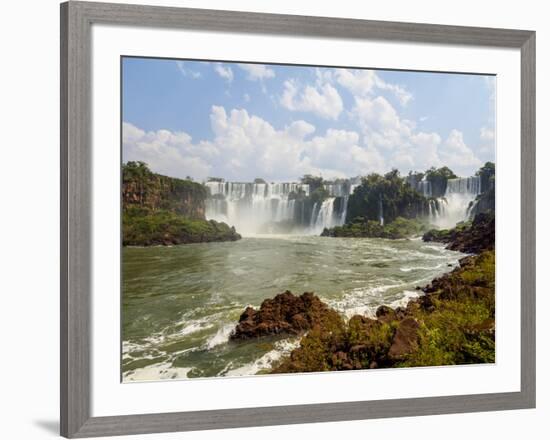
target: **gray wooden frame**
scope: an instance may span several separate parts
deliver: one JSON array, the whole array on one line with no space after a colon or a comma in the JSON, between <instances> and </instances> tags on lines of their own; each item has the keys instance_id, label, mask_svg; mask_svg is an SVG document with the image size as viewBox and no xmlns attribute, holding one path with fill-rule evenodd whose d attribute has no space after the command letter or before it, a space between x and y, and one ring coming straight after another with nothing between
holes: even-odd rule
<instances>
[{"instance_id":1,"label":"gray wooden frame","mask_svg":"<svg viewBox=\"0 0 550 440\"><path fill-rule=\"evenodd\" d=\"M535 394L535 31L465 27L239 12L70 1L61 5L61 288L61 434L69 438L211 429L423 415L535 408ZM235 32L251 34L270 34L466 45L521 49L521 361L521 392L516 392L303 405L101 417L90 417L90 377L91 229L91 146L90 142L91 102L91 27L95 23Z\"/></svg>"}]
</instances>

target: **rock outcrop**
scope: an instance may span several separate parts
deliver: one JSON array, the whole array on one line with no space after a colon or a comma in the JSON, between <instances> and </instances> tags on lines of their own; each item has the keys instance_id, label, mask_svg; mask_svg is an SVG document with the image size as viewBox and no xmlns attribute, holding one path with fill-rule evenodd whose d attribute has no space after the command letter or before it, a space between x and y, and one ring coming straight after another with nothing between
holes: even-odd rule
<instances>
[{"instance_id":1,"label":"rock outcrop","mask_svg":"<svg viewBox=\"0 0 550 440\"><path fill-rule=\"evenodd\" d=\"M231 336L231 339L247 339L279 334L296 335L301 334L317 326L321 326L334 319L339 319L337 312L331 309L314 294L307 292L297 297L288 290L270 299L264 300L258 310L248 306L240 317L239 322Z\"/></svg>"},{"instance_id":2,"label":"rock outcrop","mask_svg":"<svg viewBox=\"0 0 550 440\"><path fill-rule=\"evenodd\" d=\"M193 220L205 220L205 202L207 195L207 191L204 185L188 179L181 179L162 175L151 172L145 163L139 162L129 162L123 165L122 180L122 195L123 209L139 208L143 210L152 211L162 210L169 211Z\"/></svg>"},{"instance_id":3,"label":"rock outcrop","mask_svg":"<svg viewBox=\"0 0 550 440\"><path fill-rule=\"evenodd\" d=\"M234 228L222 222L217 222L213 220L205 220L205 202L208 193L205 186L188 179L179 179L152 173L144 162L129 162L123 166L122 185L122 242L124 246L172 245L221 241L235 241L241 238Z\"/></svg>"},{"instance_id":4,"label":"rock outcrop","mask_svg":"<svg viewBox=\"0 0 550 440\"><path fill-rule=\"evenodd\" d=\"M429 242L432 241L447 243L446 249L458 251L465 253L478 254L484 251L494 249L495 243L495 217L493 213L487 212L477 214L472 222L459 225L453 229L445 230L432 230L424 234L423 241Z\"/></svg>"},{"instance_id":5,"label":"rock outcrop","mask_svg":"<svg viewBox=\"0 0 550 440\"><path fill-rule=\"evenodd\" d=\"M436 279L422 289L425 295L412 300L403 308L393 308L383 305L376 310L376 318L356 314L346 323L342 321L337 325L331 320L331 326L326 326L323 322L309 330L302 339L299 347L273 369L272 373L288 373L415 366L491 363L495 361L495 338L494 251L486 251L479 255L466 257L460 260L460 267Z\"/></svg>"}]
</instances>

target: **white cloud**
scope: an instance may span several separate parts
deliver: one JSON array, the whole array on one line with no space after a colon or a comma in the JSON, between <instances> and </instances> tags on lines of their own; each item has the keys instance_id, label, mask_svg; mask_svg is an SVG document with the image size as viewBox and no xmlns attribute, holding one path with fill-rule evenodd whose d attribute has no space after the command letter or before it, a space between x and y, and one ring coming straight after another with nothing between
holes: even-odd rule
<instances>
[{"instance_id":1,"label":"white cloud","mask_svg":"<svg viewBox=\"0 0 550 440\"><path fill-rule=\"evenodd\" d=\"M214 140L193 143L191 137L182 131L176 133L165 130L146 132L128 123L123 124L123 144L124 160L141 160L147 162L155 172L178 177L191 176L199 180L212 176L224 177L229 180L251 180L259 176L271 181L284 181L295 180L305 174L322 175L326 178L353 176L376 171L383 172L386 168L384 159L375 148L361 145L361 135L355 131L330 129L312 138L316 127L300 119L281 129L276 129L266 121L241 109L233 109L228 113L223 107L213 106L210 115L211 128L214 134Z\"/></svg>"},{"instance_id":2,"label":"white cloud","mask_svg":"<svg viewBox=\"0 0 550 440\"><path fill-rule=\"evenodd\" d=\"M463 133L453 128L448 137L439 149L439 152L442 162L451 168L456 174L464 176L471 175L473 171L481 166L482 162L464 142Z\"/></svg>"},{"instance_id":3,"label":"white cloud","mask_svg":"<svg viewBox=\"0 0 550 440\"><path fill-rule=\"evenodd\" d=\"M336 79L339 84L347 89L356 97L365 97L371 95L375 89L390 91L396 98L402 106L406 106L413 97L413 95L400 85L389 83L385 81L373 70L359 70L339 69L336 73Z\"/></svg>"},{"instance_id":4,"label":"white cloud","mask_svg":"<svg viewBox=\"0 0 550 440\"><path fill-rule=\"evenodd\" d=\"M372 92L376 82L375 78L376 76L375 72L371 70L360 70L354 71L346 69L341 69L336 72L337 82L357 96L366 96Z\"/></svg>"},{"instance_id":5,"label":"white cloud","mask_svg":"<svg viewBox=\"0 0 550 440\"><path fill-rule=\"evenodd\" d=\"M480 141L481 145L479 146L478 151L480 158L484 161L494 161L495 149L495 134L493 129L484 126L480 130Z\"/></svg>"},{"instance_id":6,"label":"white cloud","mask_svg":"<svg viewBox=\"0 0 550 440\"><path fill-rule=\"evenodd\" d=\"M197 71L194 71L185 67L185 63L182 61L176 61L176 65L181 74L186 77L190 77L194 79L197 79L201 77L201 73Z\"/></svg>"},{"instance_id":7,"label":"white cloud","mask_svg":"<svg viewBox=\"0 0 550 440\"><path fill-rule=\"evenodd\" d=\"M412 135L415 124L411 121L404 119L402 120L392 105L383 96L379 96L374 99L355 97L355 105L352 110L351 114L361 128L367 142L377 148L392 150L408 142L408 140Z\"/></svg>"},{"instance_id":8,"label":"white cloud","mask_svg":"<svg viewBox=\"0 0 550 440\"><path fill-rule=\"evenodd\" d=\"M234 75L232 70L231 67L224 67L224 66L220 64L216 64L214 68L217 74L228 82L232 82Z\"/></svg>"},{"instance_id":9,"label":"white cloud","mask_svg":"<svg viewBox=\"0 0 550 440\"><path fill-rule=\"evenodd\" d=\"M251 99L249 94L247 93L246 92L243 96L243 100L248 103L248 101L249 103Z\"/></svg>"},{"instance_id":10,"label":"white cloud","mask_svg":"<svg viewBox=\"0 0 550 440\"><path fill-rule=\"evenodd\" d=\"M200 178L206 177L210 172L211 168L208 159L216 155L217 151L210 146L202 149L200 145L193 145L190 136L183 132L172 132L165 130L146 132L129 123L123 122L123 161L145 161L153 170L162 174L179 177L185 177L189 175Z\"/></svg>"},{"instance_id":11,"label":"white cloud","mask_svg":"<svg viewBox=\"0 0 550 440\"><path fill-rule=\"evenodd\" d=\"M284 91L279 101L283 107L291 111L311 112L323 118L336 120L343 109L343 102L337 90L329 83L325 83L317 87L307 86L301 90L295 81L287 80L284 84Z\"/></svg>"},{"instance_id":12,"label":"white cloud","mask_svg":"<svg viewBox=\"0 0 550 440\"><path fill-rule=\"evenodd\" d=\"M493 130L486 127L482 127L480 131L480 137L482 141L493 141L495 137L494 132Z\"/></svg>"},{"instance_id":13,"label":"white cloud","mask_svg":"<svg viewBox=\"0 0 550 440\"><path fill-rule=\"evenodd\" d=\"M247 79L254 81L267 79L275 77L275 72L271 69L264 65L258 64L239 64L239 67L247 73Z\"/></svg>"},{"instance_id":14,"label":"white cloud","mask_svg":"<svg viewBox=\"0 0 550 440\"><path fill-rule=\"evenodd\" d=\"M356 120L365 138L365 144L382 153L390 167L395 167L403 171L410 170L425 170L430 167L448 166L458 174L463 176L472 175L482 162L466 144L460 131L452 130L447 139L443 143L439 134L418 131L414 122L400 117L399 113L395 109L384 97L380 96L375 98L365 97L356 97L354 106L350 115Z\"/></svg>"},{"instance_id":15,"label":"white cloud","mask_svg":"<svg viewBox=\"0 0 550 440\"><path fill-rule=\"evenodd\" d=\"M489 98L493 101L495 100L496 94L496 77L494 76L482 76L485 85L489 92Z\"/></svg>"}]
</instances>

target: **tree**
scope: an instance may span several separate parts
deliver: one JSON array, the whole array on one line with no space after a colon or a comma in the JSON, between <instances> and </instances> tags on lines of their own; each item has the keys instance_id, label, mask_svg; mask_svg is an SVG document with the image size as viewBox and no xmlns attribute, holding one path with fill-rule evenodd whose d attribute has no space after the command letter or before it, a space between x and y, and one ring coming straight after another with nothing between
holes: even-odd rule
<instances>
[{"instance_id":1,"label":"tree","mask_svg":"<svg viewBox=\"0 0 550 440\"><path fill-rule=\"evenodd\" d=\"M358 217L368 220L372 220L379 221L382 211L385 223L390 223L397 217L413 218L422 212L427 200L407 183L404 178L401 178L397 170L393 170L383 176L373 173L363 178L361 183L350 197L348 202L347 219L354 219Z\"/></svg>"},{"instance_id":2,"label":"tree","mask_svg":"<svg viewBox=\"0 0 550 440\"><path fill-rule=\"evenodd\" d=\"M494 187L495 171L495 164L492 162L487 162L476 172L476 176L480 176L480 192L484 192Z\"/></svg>"},{"instance_id":3,"label":"tree","mask_svg":"<svg viewBox=\"0 0 550 440\"><path fill-rule=\"evenodd\" d=\"M425 178L431 183L432 193L432 197L442 197L445 193L447 185L447 181L458 177L451 169L446 166L437 169L433 167L426 171Z\"/></svg>"},{"instance_id":4,"label":"tree","mask_svg":"<svg viewBox=\"0 0 550 440\"><path fill-rule=\"evenodd\" d=\"M309 185L310 194L323 185L323 178L320 176L315 176L308 174L306 174L300 179L302 184L306 184Z\"/></svg>"}]
</instances>

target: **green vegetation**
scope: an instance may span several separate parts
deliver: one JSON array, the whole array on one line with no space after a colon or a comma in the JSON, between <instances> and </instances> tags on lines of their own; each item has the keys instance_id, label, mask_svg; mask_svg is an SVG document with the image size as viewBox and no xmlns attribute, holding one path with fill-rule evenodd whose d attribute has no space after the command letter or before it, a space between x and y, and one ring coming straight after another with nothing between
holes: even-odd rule
<instances>
[{"instance_id":1,"label":"green vegetation","mask_svg":"<svg viewBox=\"0 0 550 440\"><path fill-rule=\"evenodd\" d=\"M320 176L315 176L308 174L306 174L300 179L302 184L306 184L309 185L310 193L310 194L314 192L317 188L322 188L323 182L323 178Z\"/></svg>"},{"instance_id":2,"label":"green vegetation","mask_svg":"<svg viewBox=\"0 0 550 440\"><path fill-rule=\"evenodd\" d=\"M456 224L455 228L447 229L432 229L426 232L423 237L424 241L433 241L447 243L451 241L456 234L465 231L469 231L472 224L471 220Z\"/></svg>"},{"instance_id":3,"label":"green vegetation","mask_svg":"<svg viewBox=\"0 0 550 440\"><path fill-rule=\"evenodd\" d=\"M406 183L397 170L393 170L383 176L376 174L371 174L362 179L362 183L355 190L349 199L346 218L351 219L355 219L359 217L365 218L366 221L371 220L378 221L382 213L386 223L392 223L397 217L414 218L421 214L427 203L427 199Z\"/></svg>"},{"instance_id":4,"label":"green vegetation","mask_svg":"<svg viewBox=\"0 0 550 440\"><path fill-rule=\"evenodd\" d=\"M484 192L492 188L494 189L495 181L495 164L492 162L486 162L483 167L480 168L475 174L480 177L481 183L481 192Z\"/></svg>"},{"instance_id":5,"label":"green vegetation","mask_svg":"<svg viewBox=\"0 0 550 440\"><path fill-rule=\"evenodd\" d=\"M204 186L188 179L181 179L168 177L151 172L144 162L129 162L122 167L122 219L123 245L137 245L141 246L158 245L166 245L217 241L233 241L241 238L234 228L222 223L206 220L204 216L207 190Z\"/></svg>"},{"instance_id":6,"label":"green vegetation","mask_svg":"<svg viewBox=\"0 0 550 440\"><path fill-rule=\"evenodd\" d=\"M363 218L357 218L353 221L344 225L324 230L321 235L329 237L361 237L380 238L399 239L412 237L421 235L429 229L429 225L421 220L415 219L408 219L401 217L397 217L394 221L388 224L382 225L377 221L371 220L366 220Z\"/></svg>"},{"instance_id":7,"label":"green vegetation","mask_svg":"<svg viewBox=\"0 0 550 440\"><path fill-rule=\"evenodd\" d=\"M419 330L419 349L411 353L399 366L418 366L481 363L491 363L495 361L495 297L494 293L495 279L495 251L487 251L476 257L471 257L463 263L461 269L452 272L434 283L429 294L429 307L421 307L422 302L413 303L411 309L421 324Z\"/></svg>"},{"instance_id":8,"label":"green vegetation","mask_svg":"<svg viewBox=\"0 0 550 440\"><path fill-rule=\"evenodd\" d=\"M447 180L456 178L458 177L452 170L445 166L437 169L433 167L426 171L425 175L426 179L431 183L432 193L432 197L440 197L444 196L446 190L447 184Z\"/></svg>"},{"instance_id":9,"label":"green vegetation","mask_svg":"<svg viewBox=\"0 0 550 440\"><path fill-rule=\"evenodd\" d=\"M310 202L314 204L317 203L322 203L325 199L329 197L329 193L326 189L321 186L321 187L316 188L313 192L310 192L309 198Z\"/></svg>"},{"instance_id":10,"label":"green vegetation","mask_svg":"<svg viewBox=\"0 0 550 440\"><path fill-rule=\"evenodd\" d=\"M459 223L455 228L447 230L429 230L423 237L423 241L434 241L448 243L447 249L455 250L466 253L478 253L485 250L490 250L494 249L495 239L495 217L494 212L477 213L472 222Z\"/></svg>"},{"instance_id":11,"label":"green vegetation","mask_svg":"<svg viewBox=\"0 0 550 440\"><path fill-rule=\"evenodd\" d=\"M481 192L472 203L470 211L471 215L474 216L479 213L485 213L490 212L494 213L495 209L495 164L491 162L488 162L477 171L476 175L480 177L481 183L480 181Z\"/></svg>"},{"instance_id":12,"label":"green vegetation","mask_svg":"<svg viewBox=\"0 0 550 440\"><path fill-rule=\"evenodd\" d=\"M479 255L463 258L460 267L436 280L424 289L427 294L410 302L406 308L392 309L386 306L380 306L376 313L377 319L356 315L346 323L342 318L334 319L328 327L317 326L303 337L299 347L273 369L272 373L287 373L393 367L402 367L489 363L495 362L495 256L494 251L485 251Z\"/></svg>"},{"instance_id":13,"label":"green vegetation","mask_svg":"<svg viewBox=\"0 0 550 440\"><path fill-rule=\"evenodd\" d=\"M158 245L170 245L219 241L234 241L241 238L234 227L230 227L226 224L212 220L208 221L200 219L190 219L166 210L159 210L153 211L135 207L124 210L122 223L123 237L123 245L137 245L141 246Z\"/></svg>"},{"instance_id":14,"label":"green vegetation","mask_svg":"<svg viewBox=\"0 0 550 440\"><path fill-rule=\"evenodd\" d=\"M274 368L273 372L278 373L383 368L489 363L495 363L495 287L494 214L477 214L473 221L459 224L456 228L441 231L433 230L423 236L424 241L441 241L448 243L447 248L475 254L461 259L460 266L438 278L422 289L424 295L410 301L405 308L393 309L387 306L381 306L377 309L375 318L359 315L353 316L347 323L341 317L328 328L319 325L302 338L300 346ZM384 228L375 222L366 222L364 227L381 232ZM353 225L346 225L337 231L353 232ZM399 219L398 224L407 224L407 219Z\"/></svg>"},{"instance_id":15,"label":"green vegetation","mask_svg":"<svg viewBox=\"0 0 550 440\"><path fill-rule=\"evenodd\" d=\"M150 210L169 210L192 219L204 219L205 202L207 195L207 189L202 185L190 180L168 177L151 172L144 162L130 162L122 165L122 189L123 211L135 207L146 208Z\"/></svg>"}]
</instances>

